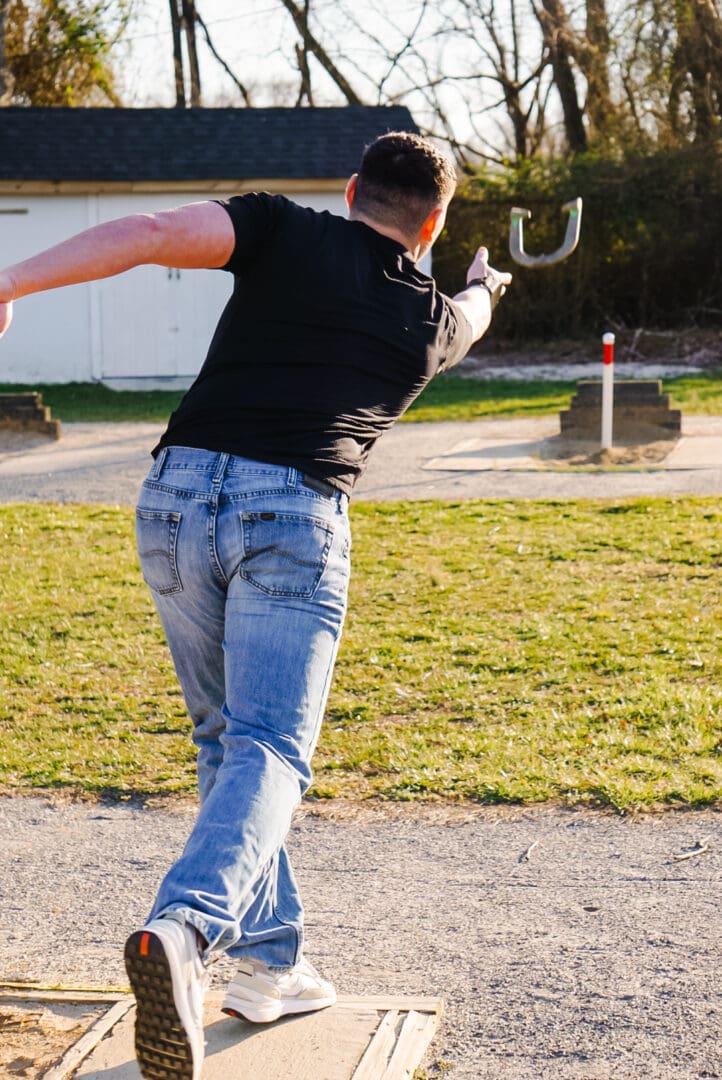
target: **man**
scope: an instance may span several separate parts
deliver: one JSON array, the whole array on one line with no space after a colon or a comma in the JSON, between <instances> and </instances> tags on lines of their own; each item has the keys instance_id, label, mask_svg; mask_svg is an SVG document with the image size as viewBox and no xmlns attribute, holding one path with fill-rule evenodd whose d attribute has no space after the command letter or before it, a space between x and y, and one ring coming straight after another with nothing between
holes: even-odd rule
<instances>
[{"instance_id":1,"label":"man","mask_svg":"<svg viewBox=\"0 0 722 1080\"><path fill-rule=\"evenodd\" d=\"M375 439L388 430L434 375L458 362L489 327L492 309L512 278L488 267L486 248L480 248L467 272L467 287L451 301L417 265L441 232L456 182L453 166L432 144L416 135L394 132L371 143L346 189L349 219L304 209L279 196L253 194L108 222L0 273L0 334L9 326L13 300L40 290L112 275L141 264L224 269L234 274L234 292L219 321L201 372L171 418L141 492L136 516L140 563L160 615L194 728L201 807L186 848L162 883L149 920L126 944L126 966L137 1001L136 1051L143 1076L199 1080L203 1056L202 1003L208 959L223 951L238 959L238 970L224 999L224 1011L257 1022L329 1006L336 992L303 958L303 911L285 845L294 809L311 782L310 764L322 719L345 613L349 569L348 499Z\"/></svg>"}]
</instances>

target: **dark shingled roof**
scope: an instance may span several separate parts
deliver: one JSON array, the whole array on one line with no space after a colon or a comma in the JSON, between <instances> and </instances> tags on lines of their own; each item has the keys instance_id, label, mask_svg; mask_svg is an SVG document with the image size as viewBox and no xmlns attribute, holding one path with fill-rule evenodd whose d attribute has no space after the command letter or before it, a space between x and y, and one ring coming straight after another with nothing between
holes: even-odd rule
<instances>
[{"instance_id":1,"label":"dark shingled roof","mask_svg":"<svg viewBox=\"0 0 722 1080\"><path fill-rule=\"evenodd\" d=\"M280 179L328 179L345 177L356 171L364 146L379 135L392 130L418 131L407 108L351 106L338 108L220 108L216 109L0 108L0 180L18 180L124 182L275 178Z\"/></svg>"}]
</instances>

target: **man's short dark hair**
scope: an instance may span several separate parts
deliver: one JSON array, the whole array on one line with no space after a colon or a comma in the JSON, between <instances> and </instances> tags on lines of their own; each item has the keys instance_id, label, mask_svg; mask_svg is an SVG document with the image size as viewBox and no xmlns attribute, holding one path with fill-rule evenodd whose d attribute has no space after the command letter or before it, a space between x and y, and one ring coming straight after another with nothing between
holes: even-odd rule
<instances>
[{"instance_id":1,"label":"man's short dark hair","mask_svg":"<svg viewBox=\"0 0 722 1080\"><path fill-rule=\"evenodd\" d=\"M445 206L455 191L457 181L454 164L428 140L416 134L401 132L394 132L382 136L366 147L359 170L353 206L353 210L382 224L391 225L407 235L414 235L421 227L431 211L440 206Z\"/></svg>"}]
</instances>

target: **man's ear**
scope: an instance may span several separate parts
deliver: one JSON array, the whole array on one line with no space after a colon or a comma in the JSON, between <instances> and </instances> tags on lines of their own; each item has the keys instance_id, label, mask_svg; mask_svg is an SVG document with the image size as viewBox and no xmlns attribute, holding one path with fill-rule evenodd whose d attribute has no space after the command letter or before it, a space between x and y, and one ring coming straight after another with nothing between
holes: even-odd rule
<instances>
[{"instance_id":1,"label":"man's ear","mask_svg":"<svg viewBox=\"0 0 722 1080\"><path fill-rule=\"evenodd\" d=\"M425 243L432 243L440 231L443 226L445 210L441 207L437 207L428 215L420 230L420 239Z\"/></svg>"},{"instance_id":2,"label":"man's ear","mask_svg":"<svg viewBox=\"0 0 722 1080\"><path fill-rule=\"evenodd\" d=\"M346 186L345 193L346 204L349 210L351 210L355 197L358 177L357 172L351 176Z\"/></svg>"}]
</instances>

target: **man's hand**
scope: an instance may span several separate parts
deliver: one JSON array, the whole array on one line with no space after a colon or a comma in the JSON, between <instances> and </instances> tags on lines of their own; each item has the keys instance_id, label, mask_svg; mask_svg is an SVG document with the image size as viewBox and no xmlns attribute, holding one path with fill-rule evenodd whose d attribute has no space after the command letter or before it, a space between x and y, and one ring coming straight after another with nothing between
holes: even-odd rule
<instances>
[{"instance_id":1,"label":"man's hand","mask_svg":"<svg viewBox=\"0 0 722 1080\"><path fill-rule=\"evenodd\" d=\"M0 302L0 339L2 337L11 324L13 315L13 309L12 302Z\"/></svg>"},{"instance_id":2,"label":"man's hand","mask_svg":"<svg viewBox=\"0 0 722 1080\"><path fill-rule=\"evenodd\" d=\"M483 280L491 295L499 298L505 294L506 288L512 281L512 275L507 272L499 272L488 265L488 250L481 245L467 271L467 284L479 278Z\"/></svg>"},{"instance_id":3,"label":"man's hand","mask_svg":"<svg viewBox=\"0 0 722 1080\"><path fill-rule=\"evenodd\" d=\"M479 340L489 327L493 308L500 297L504 295L507 286L511 283L512 277L510 273L497 271L488 265L488 250L483 246L478 249L467 271L467 288L452 298L460 306L472 329L474 341Z\"/></svg>"},{"instance_id":4,"label":"man's hand","mask_svg":"<svg viewBox=\"0 0 722 1080\"><path fill-rule=\"evenodd\" d=\"M14 297L14 288L12 280L7 273L0 272L0 338L2 337L11 324L13 315L13 306L12 301Z\"/></svg>"}]
</instances>

